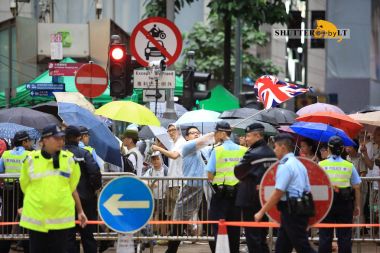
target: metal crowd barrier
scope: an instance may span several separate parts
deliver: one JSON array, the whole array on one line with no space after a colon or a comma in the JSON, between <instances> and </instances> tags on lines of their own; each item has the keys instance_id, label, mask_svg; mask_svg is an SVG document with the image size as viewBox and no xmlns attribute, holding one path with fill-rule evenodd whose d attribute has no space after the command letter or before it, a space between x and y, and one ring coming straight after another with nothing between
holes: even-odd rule
<instances>
[{"instance_id":1,"label":"metal crowd barrier","mask_svg":"<svg viewBox=\"0 0 380 253\"><path fill-rule=\"evenodd\" d=\"M198 194L196 198L192 198L188 201L183 201L182 205L177 205L176 209L177 215L181 216L193 210L192 220L196 220L205 221L209 220L208 215L208 205L211 195L211 190L208 185L206 178L202 178L140 177L152 190L155 200L155 208L152 220L173 220L173 208L176 204L173 196L169 196L168 187L173 185L177 186L180 191L179 199L188 197L183 189L187 189L187 193L194 194ZM149 241L170 240L193 241L207 241L214 240L210 225L180 225L176 234L171 231L171 225L148 225L139 232L134 234L135 240ZM1 188L1 209L0 222L13 221L19 221L19 216L16 211L22 206L22 193L19 187L18 178L18 174L0 174ZM360 218L354 219L354 223L363 223L378 224L380 219L380 200L379 195L380 177L372 178L363 177L362 180L362 205ZM380 229L376 227L364 228L366 227L353 228L353 242L356 246L357 252L362 252L362 243L380 243ZM24 240L28 238L28 233L17 225L11 226L0 226L0 240ZM116 240L119 235L115 232L111 231L103 225L97 225L95 237L98 240ZM103 185L117 177L128 174L129 173L103 173ZM276 237L276 229L269 228L268 242L273 248ZM312 229L310 235L310 241L314 242L318 242L318 229ZM242 241L244 241L244 231L242 227Z\"/></svg>"}]
</instances>

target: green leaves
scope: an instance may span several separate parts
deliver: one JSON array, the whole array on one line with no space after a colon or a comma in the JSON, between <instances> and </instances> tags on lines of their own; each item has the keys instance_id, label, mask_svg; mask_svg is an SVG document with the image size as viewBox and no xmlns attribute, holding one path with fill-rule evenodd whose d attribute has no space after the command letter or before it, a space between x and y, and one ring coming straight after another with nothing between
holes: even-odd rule
<instances>
[{"instance_id":1,"label":"green leaves","mask_svg":"<svg viewBox=\"0 0 380 253\"><path fill-rule=\"evenodd\" d=\"M145 0L144 3L145 9L145 13L143 16L143 18L160 16L158 17L166 17L166 0ZM180 10L187 4L189 5L195 1L199 1L197 0L175 0L174 5L175 9L175 13L179 13Z\"/></svg>"}]
</instances>

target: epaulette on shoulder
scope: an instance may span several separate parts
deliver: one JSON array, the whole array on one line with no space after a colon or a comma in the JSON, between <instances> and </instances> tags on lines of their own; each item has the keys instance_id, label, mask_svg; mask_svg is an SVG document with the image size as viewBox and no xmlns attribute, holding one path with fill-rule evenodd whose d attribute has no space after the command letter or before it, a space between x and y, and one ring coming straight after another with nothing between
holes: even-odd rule
<instances>
[{"instance_id":1,"label":"epaulette on shoulder","mask_svg":"<svg viewBox=\"0 0 380 253\"><path fill-rule=\"evenodd\" d=\"M278 163L281 164L285 164L288 160L290 158L286 158L282 160Z\"/></svg>"}]
</instances>

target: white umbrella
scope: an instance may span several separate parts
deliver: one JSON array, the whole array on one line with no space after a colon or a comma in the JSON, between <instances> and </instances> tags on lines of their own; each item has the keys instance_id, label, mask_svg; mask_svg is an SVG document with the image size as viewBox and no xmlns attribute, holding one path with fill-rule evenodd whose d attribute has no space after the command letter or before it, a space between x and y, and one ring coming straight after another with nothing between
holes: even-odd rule
<instances>
[{"instance_id":1,"label":"white umbrella","mask_svg":"<svg viewBox=\"0 0 380 253\"><path fill-rule=\"evenodd\" d=\"M176 125L180 125L182 127L191 126L195 126L199 128L202 132L203 133L211 132L214 130L216 123L223 120L219 118L220 114L220 113L213 111L201 109L202 110L189 111L182 115L175 123Z\"/></svg>"},{"instance_id":2,"label":"white umbrella","mask_svg":"<svg viewBox=\"0 0 380 253\"><path fill-rule=\"evenodd\" d=\"M93 113L95 112L95 108L81 93L77 92L53 92L54 96L56 97L56 101L59 102L70 103L75 104L83 108L88 110Z\"/></svg>"}]
</instances>

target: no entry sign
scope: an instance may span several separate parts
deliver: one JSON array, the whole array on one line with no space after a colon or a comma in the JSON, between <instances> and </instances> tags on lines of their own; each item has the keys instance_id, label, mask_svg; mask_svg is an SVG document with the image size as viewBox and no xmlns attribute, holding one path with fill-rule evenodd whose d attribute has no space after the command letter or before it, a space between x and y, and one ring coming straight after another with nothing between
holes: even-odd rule
<instances>
[{"instance_id":1,"label":"no entry sign","mask_svg":"<svg viewBox=\"0 0 380 253\"><path fill-rule=\"evenodd\" d=\"M141 21L135 28L132 33L130 43L130 50L132 54L139 63L144 66L149 66L149 62L165 59L167 66L168 66L174 63L180 55L182 48L182 37L178 28L170 21L164 18L157 17L153 17Z\"/></svg>"},{"instance_id":2,"label":"no entry sign","mask_svg":"<svg viewBox=\"0 0 380 253\"><path fill-rule=\"evenodd\" d=\"M328 176L320 166L307 158L297 157L305 166L307 170L311 186L311 189L315 205L316 216L309 218L309 225L313 225L322 221L329 211L331 207L333 199L333 190ZM275 177L277 169L279 162L277 162L271 166L264 175L260 185L260 201L263 206L269 199L275 187ZM267 214L270 218L276 222L281 223L280 213L275 206Z\"/></svg>"},{"instance_id":3,"label":"no entry sign","mask_svg":"<svg viewBox=\"0 0 380 253\"><path fill-rule=\"evenodd\" d=\"M80 67L75 76L75 81L76 87L80 93L87 97L92 98L100 96L106 89L108 85L108 79L106 71L99 65L92 63L88 63L90 64L85 64L81 67Z\"/></svg>"}]
</instances>

